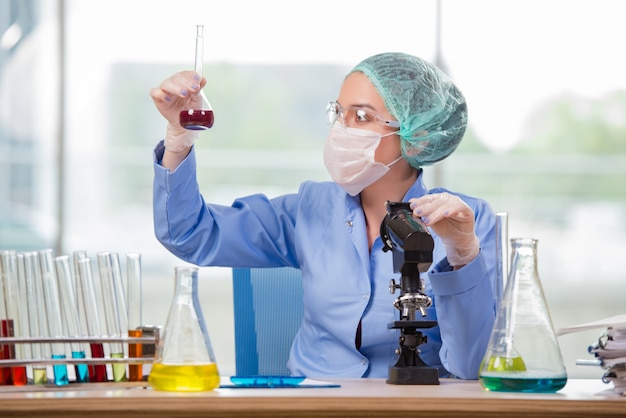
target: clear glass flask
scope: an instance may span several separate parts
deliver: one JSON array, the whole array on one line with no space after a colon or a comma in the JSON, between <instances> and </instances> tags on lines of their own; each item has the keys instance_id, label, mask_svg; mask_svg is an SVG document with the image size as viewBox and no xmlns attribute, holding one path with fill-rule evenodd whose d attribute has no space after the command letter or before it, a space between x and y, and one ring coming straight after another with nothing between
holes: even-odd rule
<instances>
[{"instance_id":1,"label":"clear glass flask","mask_svg":"<svg viewBox=\"0 0 626 418\"><path fill-rule=\"evenodd\" d=\"M214 114L211 106L202 89L200 93L202 101L200 108L193 108L182 110L179 114L179 121L180 125L189 130L206 130L212 127L214 122ZM203 54L204 44L203 31L204 25L197 25L196 45L195 54L195 72L199 74L202 78L203 68Z\"/></svg>"},{"instance_id":2,"label":"clear glass flask","mask_svg":"<svg viewBox=\"0 0 626 418\"><path fill-rule=\"evenodd\" d=\"M555 392L563 388L567 381L567 374L558 342L554 330L537 269L537 240L530 238L515 238L510 240L511 246L511 266L504 295L498 311L489 343L479 371L479 381L484 388L491 391L540 393L545 392Z\"/></svg>"},{"instance_id":3,"label":"clear glass flask","mask_svg":"<svg viewBox=\"0 0 626 418\"><path fill-rule=\"evenodd\" d=\"M168 315L165 327L161 330L151 371L147 380L154 390L189 392L198 391L209 391L219 386L220 378L208 332L204 320L198 296L197 285L198 267L175 267L175 294Z\"/></svg>"}]
</instances>

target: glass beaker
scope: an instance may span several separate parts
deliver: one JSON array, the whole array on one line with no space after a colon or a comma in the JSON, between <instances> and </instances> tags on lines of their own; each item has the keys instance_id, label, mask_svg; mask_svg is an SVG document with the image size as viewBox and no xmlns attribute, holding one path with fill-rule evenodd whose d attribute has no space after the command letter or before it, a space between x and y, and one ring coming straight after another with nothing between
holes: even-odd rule
<instances>
[{"instance_id":1,"label":"glass beaker","mask_svg":"<svg viewBox=\"0 0 626 418\"><path fill-rule=\"evenodd\" d=\"M198 267L175 267L175 294L168 315L165 327L161 330L151 371L148 378L148 383L156 390L189 392L196 391L209 391L219 386L220 379L211 344L199 301L197 287Z\"/></svg>"},{"instance_id":2,"label":"glass beaker","mask_svg":"<svg viewBox=\"0 0 626 418\"><path fill-rule=\"evenodd\" d=\"M179 113L179 122L182 127L189 130L206 130L212 127L214 122L214 114L211 106L202 89L200 92L202 103L200 107L196 109L192 108L183 110ZM195 72L202 77L203 67L203 50L204 46L203 37L203 25L197 25L196 45L195 54Z\"/></svg>"},{"instance_id":3,"label":"glass beaker","mask_svg":"<svg viewBox=\"0 0 626 418\"><path fill-rule=\"evenodd\" d=\"M539 392L555 392L563 388L567 381L567 375L559 345L553 327L537 269L537 240L530 238L515 238L510 240L512 250L511 257L511 266L503 299L498 311L488 346L479 371L479 381L485 389L492 391L541 393Z\"/></svg>"}]
</instances>

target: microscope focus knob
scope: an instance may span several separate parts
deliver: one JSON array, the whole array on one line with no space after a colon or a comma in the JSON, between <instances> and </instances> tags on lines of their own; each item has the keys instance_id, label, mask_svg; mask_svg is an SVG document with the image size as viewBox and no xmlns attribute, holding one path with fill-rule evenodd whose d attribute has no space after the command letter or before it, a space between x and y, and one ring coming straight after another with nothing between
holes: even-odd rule
<instances>
[{"instance_id":1,"label":"microscope focus knob","mask_svg":"<svg viewBox=\"0 0 626 418\"><path fill-rule=\"evenodd\" d=\"M396 289L400 289L402 285L396 284L395 279L392 278L390 281L389 290L391 294L394 294Z\"/></svg>"}]
</instances>

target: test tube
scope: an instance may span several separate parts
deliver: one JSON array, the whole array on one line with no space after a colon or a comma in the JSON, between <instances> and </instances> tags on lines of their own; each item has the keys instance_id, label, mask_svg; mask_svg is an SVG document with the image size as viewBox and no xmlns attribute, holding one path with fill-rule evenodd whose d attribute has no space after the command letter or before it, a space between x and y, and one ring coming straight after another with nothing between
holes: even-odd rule
<instances>
[{"instance_id":1,"label":"test tube","mask_svg":"<svg viewBox=\"0 0 626 418\"><path fill-rule=\"evenodd\" d=\"M53 251L49 249L39 251L40 260L41 276L45 309L48 327L49 337L60 338L64 336L60 302L56 276ZM69 383L68 373L66 364L53 364L54 379L54 383L59 386L70 384ZM54 342L51 343L52 359L66 359L66 349L65 344Z\"/></svg>"},{"instance_id":2,"label":"test tube","mask_svg":"<svg viewBox=\"0 0 626 418\"><path fill-rule=\"evenodd\" d=\"M40 268L39 263L39 257L37 252L26 252L24 255L24 275L26 287L26 294L28 313L29 336L39 338L48 336L47 323L45 316L45 312ZM47 358L51 356L49 343L34 343L29 345L32 359L38 359ZM47 369L45 364L35 364L32 366L33 384L48 384Z\"/></svg>"},{"instance_id":3,"label":"test tube","mask_svg":"<svg viewBox=\"0 0 626 418\"><path fill-rule=\"evenodd\" d=\"M7 301L6 288L8 283L7 274L4 261L5 257L5 252L2 251L0 263L0 337L11 337L13 333L13 319L9 314L6 305ZM0 385L8 385L12 384L11 371L10 367L0 367ZM8 344L0 344L0 360L12 359L11 350L12 346Z\"/></svg>"},{"instance_id":4,"label":"test tube","mask_svg":"<svg viewBox=\"0 0 626 418\"><path fill-rule=\"evenodd\" d=\"M125 310L120 305L125 303L123 296L117 293L117 288L115 284L116 278L116 268L120 264L115 262L117 255L109 252L102 252L97 254L100 277L102 297L105 315L105 322L108 335L114 337L121 337L126 332L127 326L127 322L122 317ZM115 363L112 365L113 375L113 380L117 382L127 381L126 366L122 363ZM124 347L122 343L114 342L110 344L111 358L124 358Z\"/></svg>"},{"instance_id":5,"label":"test tube","mask_svg":"<svg viewBox=\"0 0 626 418\"><path fill-rule=\"evenodd\" d=\"M142 322L142 281L141 254L135 253L128 253L126 257L127 285L128 330L129 337L143 337ZM142 363L137 364L129 364L129 381L143 381L143 376ZM142 357L143 351L142 344L137 344L133 343L129 345L129 357L138 358Z\"/></svg>"},{"instance_id":6,"label":"test tube","mask_svg":"<svg viewBox=\"0 0 626 418\"><path fill-rule=\"evenodd\" d=\"M96 302L96 296L91 261L88 257L76 256L75 261L77 268L77 297L79 309L79 315L85 318L88 335L94 337L102 337L102 329L98 309ZM102 364L89 366L90 382L103 382L107 381L107 375L106 366ZM90 343L91 355L94 358L104 358L104 348L102 343Z\"/></svg>"},{"instance_id":7,"label":"test tube","mask_svg":"<svg viewBox=\"0 0 626 418\"><path fill-rule=\"evenodd\" d=\"M4 299L4 304L6 311L6 321L2 325L2 335L6 337L17 337L22 336L21 332L23 317L19 313L20 300L19 298L17 264L17 259L16 252L12 250L1 251L0 258L0 270L2 274L0 287L3 287ZM10 368L10 376L5 376L5 381L8 385L8 378L14 386L22 386L27 384L26 366L15 366ZM5 345L4 350L4 358L14 359L23 357L20 343L16 348L16 345ZM7 370L2 370L5 374Z\"/></svg>"},{"instance_id":8,"label":"test tube","mask_svg":"<svg viewBox=\"0 0 626 418\"><path fill-rule=\"evenodd\" d=\"M71 272L69 258L67 255L55 257L56 274L60 300L62 318L67 330L68 337L81 337L87 334L85 330L81 329L78 317L78 307L75 287L74 282L74 278ZM89 380L89 373L87 364L76 364L75 369L76 381L79 383L87 383ZM83 343L70 343L70 349L72 358L77 359L86 358L85 349Z\"/></svg>"},{"instance_id":9,"label":"test tube","mask_svg":"<svg viewBox=\"0 0 626 418\"><path fill-rule=\"evenodd\" d=\"M14 299L15 303L15 318L18 320L14 322L14 332L16 337L29 337L28 311L27 307L26 286L24 263L24 257L23 253L15 253L15 268L16 272L15 277L17 281L16 286L16 291ZM26 366L17 366L12 368L12 374L13 384L17 386L22 386L28 383ZM19 344L14 346L15 354L15 359L22 360L27 359L27 351L29 347L24 344Z\"/></svg>"},{"instance_id":10,"label":"test tube","mask_svg":"<svg viewBox=\"0 0 626 418\"><path fill-rule=\"evenodd\" d=\"M508 212L496 212L496 283L494 291L496 302L496 315L499 310L508 275L508 259L509 255L508 238Z\"/></svg>"}]
</instances>

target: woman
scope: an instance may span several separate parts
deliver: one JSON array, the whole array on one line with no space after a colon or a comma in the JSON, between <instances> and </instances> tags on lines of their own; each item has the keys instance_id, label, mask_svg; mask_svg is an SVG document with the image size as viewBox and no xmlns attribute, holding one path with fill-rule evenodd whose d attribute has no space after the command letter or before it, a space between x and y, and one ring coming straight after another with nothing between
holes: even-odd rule
<instances>
[{"instance_id":1,"label":"woman","mask_svg":"<svg viewBox=\"0 0 626 418\"><path fill-rule=\"evenodd\" d=\"M420 346L420 356L428 365L439 368L440 375L476 380L494 320L495 243L493 211L485 201L442 189L428 190L423 183L421 167L443 160L456 149L467 127L465 98L447 76L429 62L403 53L382 53L363 60L347 75L336 100L328 104L327 112L332 128L324 149L324 162L334 182L303 182L296 193L270 199L260 194L237 199L229 206L204 203L196 179L194 140L198 133L183 129L178 122L179 110L201 105L199 91L207 82L191 70L175 74L150 91L156 107L168 121L166 137L155 149L154 216L156 237L171 252L187 262L203 266L258 267L292 266L301 270L304 290L304 319L292 347L288 366L293 374L317 378L350 377L386 377L398 344L398 331L387 326L399 317L387 285L394 274L391 252L384 252L379 230L386 213L385 201L409 201L414 214L429 228L435 242L431 269L424 277L426 291L434 300L424 319L438 321L438 326L424 330L428 342Z\"/></svg>"}]
</instances>

